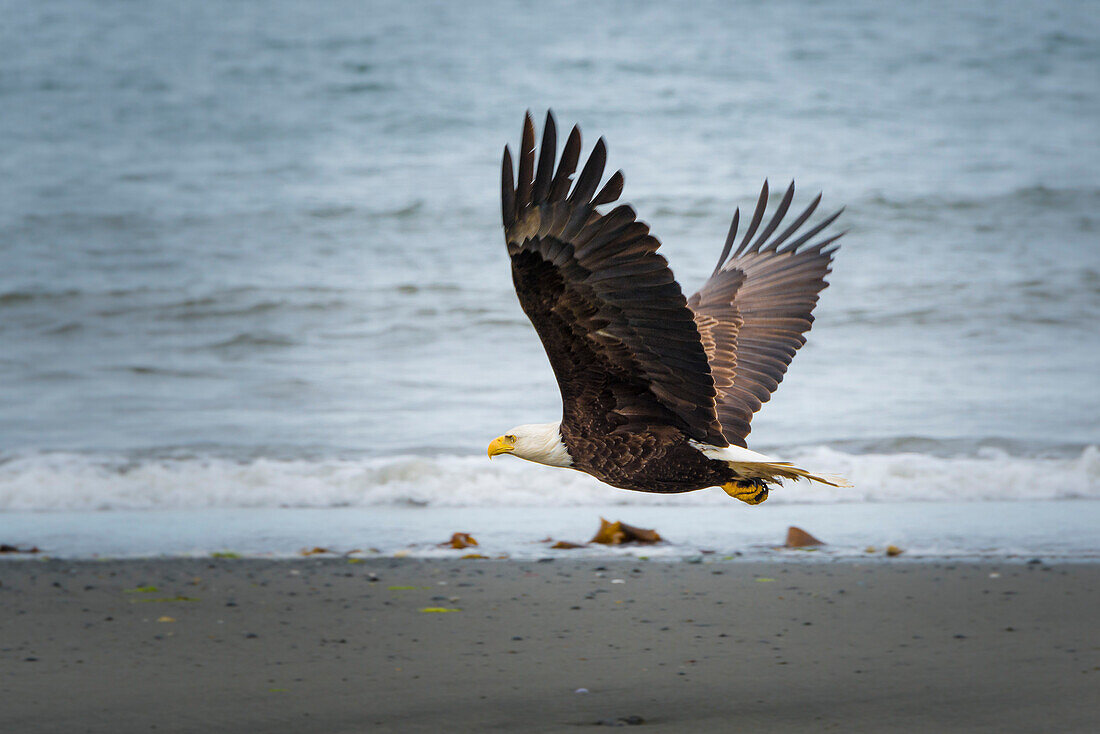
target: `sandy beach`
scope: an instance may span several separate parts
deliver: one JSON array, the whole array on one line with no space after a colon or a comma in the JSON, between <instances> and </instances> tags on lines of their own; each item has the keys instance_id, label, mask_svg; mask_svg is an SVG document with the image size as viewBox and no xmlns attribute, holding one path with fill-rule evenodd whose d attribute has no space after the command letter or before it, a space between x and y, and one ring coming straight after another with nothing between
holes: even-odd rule
<instances>
[{"instance_id":1,"label":"sandy beach","mask_svg":"<svg viewBox=\"0 0 1100 734\"><path fill-rule=\"evenodd\" d=\"M568 731L595 725L642 726L645 731L679 732L956 731L1093 731L1100 720L1100 644L1094 614L1100 603L1100 565L1030 563L836 562L808 563L434 560L341 558L286 561L227 559L6 562L0 569L0 730L7 732L311 732Z\"/></svg>"}]
</instances>

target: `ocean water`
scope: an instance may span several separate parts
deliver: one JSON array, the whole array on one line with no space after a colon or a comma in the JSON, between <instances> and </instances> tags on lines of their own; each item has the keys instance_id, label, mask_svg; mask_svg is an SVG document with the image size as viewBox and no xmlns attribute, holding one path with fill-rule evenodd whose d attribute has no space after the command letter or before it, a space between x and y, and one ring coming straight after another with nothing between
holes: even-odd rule
<instances>
[{"instance_id":1,"label":"ocean water","mask_svg":"<svg viewBox=\"0 0 1100 734\"><path fill-rule=\"evenodd\" d=\"M845 205L843 243L811 333L779 391L755 420L750 445L851 477L854 491L793 486L772 495L777 506L873 503L887 514L913 502L965 503L1052 501L1065 518L1100 493L1100 14L1077 2L887 4L874 2L606 3L188 3L49 0L6 7L0 36L0 499L3 528L33 543L30 513L53 511L53 538L98 510L120 527L131 510L201 511L281 508L391 508L729 506L711 492L663 499L611 490L574 473L483 458L486 443L515 424L555 420L561 407L546 358L512 291L499 223L499 158L504 143L516 145L524 110L554 109L561 128L579 122L588 145L605 135L611 167L625 170L625 196L664 244L662 249L688 294L710 273L734 208L751 206L762 181L798 183L797 205L824 191L824 208Z\"/></svg>"}]
</instances>

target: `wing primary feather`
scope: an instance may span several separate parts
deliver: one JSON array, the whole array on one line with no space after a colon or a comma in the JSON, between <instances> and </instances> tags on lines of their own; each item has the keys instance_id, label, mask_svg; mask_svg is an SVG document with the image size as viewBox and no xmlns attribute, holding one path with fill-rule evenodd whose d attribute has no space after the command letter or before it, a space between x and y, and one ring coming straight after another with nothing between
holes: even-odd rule
<instances>
[{"instance_id":1,"label":"wing primary feather","mask_svg":"<svg viewBox=\"0 0 1100 734\"><path fill-rule=\"evenodd\" d=\"M564 240L571 240L579 233L586 223L591 212L591 207L586 205L582 205L577 207L558 236Z\"/></svg>"},{"instance_id":2,"label":"wing primary feather","mask_svg":"<svg viewBox=\"0 0 1100 734\"><path fill-rule=\"evenodd\" d=\"M592 201L592 206L597 206L617 201L622 192L624 183L623 172L619 170L612 176Z\"/></svg>"},{"instance_id":3,"label":"wing primary feather","mask_svg":"<svg viewBox=\"0 0 1100 734\"><path fill-rule=\"evenodd\" d=\"M847 234L849 230L843 230L837 234L819 242L815 243L814 248L823 248L836 241Z\"/></svg>"},{"instance_id":4,"label":"wing primary feather","mask_svg":"<svg viewBox=\"0 0 1100 734\"><path fill-rule=\"evenodd\" d=\"M759 251L761 246L766 242L768 237L772 234L781 222L787 211L793 199L795 188L794 180L792 180L779 205L772 217L769 223L754 242L750 249L755 251ZM772 249L770 245L767 249Z\"/></svg>"},{"instance_id":5,"label":"wing primary feather","mask_svg":"<svg viewBox=\"0 0 1100 734\"><path fill-rule=\"evenodd\" d=\"M724 264L732 248L737 232L739 224L739 207L735 210L723 249L714 270L711 275L712 278L718 273Z\"/></svg>"},{"instance_id":6,"label":"wing primary feather","mask_svg":"<svg viewBox=\"0 0 1100 734\"><path fill-rule=\"evenodd\" d=\"M575 188L569 198L570 204L582 204L590 201L592 196L600 182L606 162L606 146L601 136L594 147L577 181Z\"/></svg>"},{"instance_id":7,"label":"wing primary feather","mask_svg":"<svg viewBox=\"0 0 1100 734\"><path fill-rule=\"evenodd\" d=\"M636 215L632 207L628 205L621 205L599 219L598 223L585 229L591 230L592 234L586 237L583 233L577 240L577 246L583 245L593 238L600 237L606 241L618 238L624 228L634 221Z\"/></svg>"},{"instance_id":8,"label":"wing primary feather","mask_svg":"<svg viewBox=\"0 0 1100 734\"><path fill-rule=\"evenodd\" d=\"M820 192L815 198L787 229L775 238L769 246L770 250L777 250L780 245L796 231L812 214L820 203L822 196Z\"/></svg>"},{"instance_id":9,"label":"wing primary feather","mask_svg":"<svg viewBox=\"0 0 1100 734\"><path fill-rule=\"evenodd\" d=\"M824 229L843 213L844 208L842 208L799 237L784 248L783 252L792 252L815 236Z\"/></svg>"},{"instance_id":10,"label":"wing primary feather","mask_svg":"<svg viewBox=\"0 0 1100 734\"><path fill-rule=\"evenodd\" d=\"M504 147L502 166L502 209L503 223L506 230L514 224L516 215L512 157L508 145Z\"/></svg>"},{"instance_id":11,"label":"wing primary feather","mask_svg":"<svg viewBox=\"0 0 1100 734\"><path fill-rule=\"evenodd\" d=\"M734 255L735 258L742 254L745 250L756 231L762 219L769 196L768 182L765 180L751 221L743 239Z\"/></svg>"},{"instance_id":12,"label":"wing primary feather","mask_svg":"<svg viewBox=\"0 0 1100 734\"><path fill-rule=\"evenodd\" d=\"M546 200L553 177L556 151L556 126L552 111L548 111L544 128L540 154L532 192L532 203L539 204Z\"/></svg>"},{"instance_id":13,"label":"wing primary feather","mask_svg":"<svg viewBox=\"0 0 1100 734\"><path fill-rule=\"evenodd\" d=\"M529 111L525 115L520 149L518 153L518 177L516 195L516 201L517 211L523 209L531 204L531 192L534 170L534 157L535 149L533 121Z\"/></svg>"},{"instance_id":14,"label":"wing primary feather","mask_svg":"<svg viewBox=\"0 0 1100 734\"><path fill-rule=\"evenodd\" d=\"M571 131L563 150L548 198L549 201L560 201L565 199L569 191L578 162L581 146L581 134L578 126L574 126Z\"/></svg>"}]
</instances>

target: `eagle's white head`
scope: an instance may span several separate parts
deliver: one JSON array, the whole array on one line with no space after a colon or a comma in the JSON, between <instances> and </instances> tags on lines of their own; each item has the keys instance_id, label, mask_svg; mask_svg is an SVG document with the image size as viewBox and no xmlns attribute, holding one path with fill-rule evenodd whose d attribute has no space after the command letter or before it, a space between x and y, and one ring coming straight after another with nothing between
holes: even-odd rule
<instances>
[{"instance_id":1,"label":"eagle's white head","mask_svg":"<svg viewBox=\"0 0 1100 734\"><path fill-rule=\"evenodd\" d=\"M528 424L515 427L505 434L494 439L487 448L489 458L502 454L511 454L520 458L550 466L569 467L573 463L568 451L562 440L559 423L548 423L544 424Z\"/></svg>"}]
</instances>

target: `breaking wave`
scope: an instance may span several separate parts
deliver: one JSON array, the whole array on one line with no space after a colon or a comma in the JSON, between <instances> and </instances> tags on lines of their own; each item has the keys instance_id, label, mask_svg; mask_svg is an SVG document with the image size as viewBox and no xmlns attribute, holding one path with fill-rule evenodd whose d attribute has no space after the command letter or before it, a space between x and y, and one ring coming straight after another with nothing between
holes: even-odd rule
<instances>
[{"instance_id":1,"label":"breaking wave","mask_svg":"<svg viewBox=\"0 0 1100 734\"><path fill-rule=\"evenodd\" d=\"M658 505L700 506L730 502L718 489L672 496L629 492L609 488L578 472L554 470L509 459L488 462L483 456L287 459L263 458L133 458L55 452L15 454L0 458L0 511L23 511L378 506L477 507L649 506ZM843 489L800 483L772 492L770 503L819 504L862 502L1044 500L1100 498L1100 447L1090 446L1063 457L1026 457L988 446L965 456L946 456L923 453L851 453L819 445L788 452L785 456L807 468L846 475L855 488Z\"/></svg>"}]
</instances>

